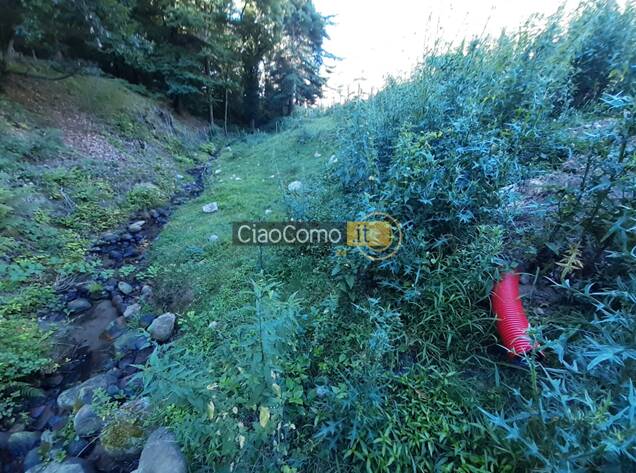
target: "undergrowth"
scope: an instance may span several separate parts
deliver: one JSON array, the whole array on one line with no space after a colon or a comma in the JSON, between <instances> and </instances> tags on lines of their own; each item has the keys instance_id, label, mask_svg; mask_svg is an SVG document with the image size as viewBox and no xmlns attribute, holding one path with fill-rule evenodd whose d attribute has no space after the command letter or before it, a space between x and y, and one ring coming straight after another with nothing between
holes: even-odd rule
<instances>
[{"instance_id":1,"label":"undergrowth","mask_svg":"<svg viewBox=\"0 0 636 473\"><path fill-rule=\"evenodd\" d=\"M144 374L146 392L156 404L155 420L173 428L194 469L201 471L347 472L352 471L632 471L635 462L634 319L636 297L634 181L634 50L636 13L632 3L623 9L611 2L586 2L566 21L561 12L548 19L531 21L517 33L473 40L449 49L438 44L408 81L392 81L373 98L351 102L323 117L289 120L276 135L251 137L221 154L214 189L177 215L155 250L155 263L164 268L158 282L169 291L176 270L182 277L170 303L180 311L182 337L153 357ZM395 257L381 262L369 261L355 251L314 248L235 247L229 243L229 222L266 219L264 210L273 208L270 219L356 220L373 211L387 212L401 223L404 243ZM494 281L507 270L521 271L537 354L512 363L497 338L488 298ZM301 193L288 193L286 185L308 167ZM210 217L200 212L201 203L218 200L220 212ZM337 146L334 157L325 142L333 142L333 132L323 126L336 120ZM216 243L205 243L212 231L221 237Z\"/></svg>"}]
</instances>

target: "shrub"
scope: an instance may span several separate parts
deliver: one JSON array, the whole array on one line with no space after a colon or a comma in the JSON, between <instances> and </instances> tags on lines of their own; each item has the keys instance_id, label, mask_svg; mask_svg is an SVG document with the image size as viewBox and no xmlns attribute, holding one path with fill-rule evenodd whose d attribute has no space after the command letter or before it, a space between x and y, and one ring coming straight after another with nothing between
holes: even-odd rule
<instances>
[{"instance_id":1,"label":"shrub","mask_svg":"<svg viewBox=\"0 0 636 473\"><path fill-rule=\"evenodd\" d=\"M147 210L159 207L166 202L166 195L159 187L151 183L138 183L127 193L127 201L131 208L137 210Z\"/></svg>"}]
</instances>

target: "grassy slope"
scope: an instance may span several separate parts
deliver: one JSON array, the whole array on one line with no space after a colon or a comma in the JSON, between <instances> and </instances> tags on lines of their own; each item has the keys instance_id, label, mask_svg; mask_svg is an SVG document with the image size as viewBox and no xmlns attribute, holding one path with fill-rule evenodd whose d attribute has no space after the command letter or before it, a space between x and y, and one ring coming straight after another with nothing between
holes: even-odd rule
<instances>
[{"instance_id":1,"label":"grassy slope","mask_svg":"<svg viewBox=\"0 0 636 473\"><path fill-rule=\"evenodd\" d=\"M198 151L200 123L173 118L165 104L122 81L95 75L82 75L59 81L44 81L9 75L3 85L0 98L0 336L5 342L0 350L0 382L15 392L13 383L50 364L47 358L48 347L36 323L36 314L60 307L52 287L73 281L80 272L89 276L98 269L86 265L84 258L91 239L124 221L135 211L162 204L176 188L179 172L189 178L184 171L207 157ZM12 67L49 76L57 75L44 63L30 61ZM0 404L0 420L10 421L12 400ZM131 191L140 183L154 185L149 193Z\"/></svg>"},{"instance_id":2,"label":"grassy slope","mask_svg":"<svg viewBox=\"0 0 636 473\"><path fill-rule=\"evenodd\" d=\"M239 461L242 458L247 465L258 460L243 457L246 451L256 455L260 449L254 446L239 450L236 439L241 431L248 438L247 445L263 433L254 420L256 403L250 392L258 383L248 378L239 366L240 376L231 382L239 365L248 366L255 351L249 347L251 333L242 331L241 326L249 322L254 295L251 291L251 280L261 280L261 269L282 283L281 293L298 292L306 310L331 288L327 269L321 267L321 261L295 247L264 247L262 259L257 248L233 245L231 242L231 222L240 220L287 220L287 183L301 179L307 189L314 186L313 179L319 178L324 171L335 144L335 124L332 116L309 120L306 126L297 124L294 128L272 135L250 136L231 146L231 152L224 151L213 167L222 171L218 175L213 172L208 188L201 197L179 208L151 249L152 265L157 273L155 293L164 309L177 310L181 337L146 371L146 389L159 409L160 423L173 427L192 465L222 465L225 461ZM225 426L207 421L205 404L210 400L209 383L239 383L242 387L226 385L222 393L215 394L216 410L240 408L236 416L230 415ZM218 202L219 211L211 215L203 213L201 207L208 202ZM230 417L241 419L245 426L236 431L237 422L230 421ZM208 237L215 233L220 240L209 244ZM224 340L230 352L221 352ZM223 433L220 438L213 434L217 430ZM267 216L264 210L272 210Z\"/></svg>"},{"instance_id":3,"label":"grassy slope","mask_svg":"<svg viewBox=\"0 0 636 473\"><path fill-rule=\"evenodd\" d=\"M213 313L230 308L237 302L237 290L246 287L250 277L260 270L261 261L258 248L238 246L231 244L231 223L235 221L254 220L288 220L284 197L289 183L298 179L306 184L322 172L333 149L333 140L329 140L334 127L331 117L325 117L312 121L311 125L314 135L304 140L304 127L298 127L273 135L260 135L247 138L223 152L215 164L207 191L202 196L178 210L153 248L153 264L161 268L171 268L186 275L183 284L190 286L195 302L193 308ZM282 263L278 259L283 252L286 258L290 253L270 248L264 248L262 262L265 270L272 269ZM214 214L204 214L200 208L208 202L217 202L220 210ZM216 243L208 243L208 237L214 234L220 237ZM178 300L165 300L181 308ZM296 256L302 261L302 254L295 252ZM268 208L273 213L266 215ZM169 279L166 284L175 283ZM181 296L189 296L181 291Z\"/></svg>"}]
</instances>

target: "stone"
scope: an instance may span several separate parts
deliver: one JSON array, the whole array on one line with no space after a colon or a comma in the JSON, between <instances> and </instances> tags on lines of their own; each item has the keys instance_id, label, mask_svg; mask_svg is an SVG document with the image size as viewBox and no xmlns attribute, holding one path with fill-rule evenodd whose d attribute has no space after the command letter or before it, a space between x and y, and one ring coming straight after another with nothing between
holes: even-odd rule
<instances>
[{"instance_id":1,"label":"stone","mask_svg":"<svg viewBox=\"0 0 636 473\"><path fill-rule=\"evenodd\" d=\"M136 303L126 307L126 308L123 314L124 318L126 319L130 319L137 316L139 313L141 309L141 305Z\"/></svg>"},{"instance_id":2,"label":"stone","mask_svg":"<svg viewBox=\"0 0 636 473\"><path fill-rule=\"evenodd\" d=\"M218 211L218 206L217 202L213 202L208 204L207 204L202 207L202 211L205 213L214 213Z\"/></svg>"},{"instance_id":3,"label":"stone","mask_svg":"<svg viewBox=\"0 0 636 473\"><path fill-rule=\"evenodd\" d=\"M67 418L68 417L55 415L56 416L53 416L48 420L47 425L48 426L50 430L55 431L62 429L66 424L67 420Z\"/></svg>"},{"instance_id":4,"label":"stone","mask_svg":"<svg viewBox=\"0 0 636 473\"><path fill-rule=\"evenodd\" d=\"M143 314L139 319L139 323L142 328L147 329L154 320L157 317L153 314Z\"/></svg>"},{"instance_id":5,"label":"stone","mask_svg":"<svg viewBox=\"0 0 636 473\"><path fill-rule=\"evenodd\" d=\"M120 312L122 315L126 308L123 297L121 294L115 294L111 299L110 304L111 302L111 306L115 309L115 315L115 319Z\"/></svg>"},{"instance_id":6,"label":"stone","mask_svg":"<svg viewBox=\"0 0 636 473\"><path fill-rule=\"evenodd\" d=\"M86 404L77 412L73 420L73 423L76 434L81 437L88 437L97 434L103 426L103 421L90 404Z\"/></svg>"},{"instance_id":7,"label":"stone","mask_svg":"<svg viewBox=\"0 0 636 473\"><path fill-rule=\"evenodd\" d=\"M92 473L93 469L83 460L75 458L72 458L60 463L55 462L44 465L37 465L25 471L25 473Z\"/></svg>"},{"instance_id":8,"label":"stone","mask_svg":"<svg viewBox=\"0 0 636 473\"><path fill-rule=\"evenodd\" d=\"M75 314L84 312L90 309L92 305L90 301L84 298L78 298L71 301L67 304L67 307L70 312Z\"/></svg>"},{"instance_id":9,"label":"stone","mask_svg":"<svg viewBox=\"0 0 636 473\"><path fill-rule=\"evenodd\" d=\"M40 443L40 433L36 432L21 431L13 433L9 436L7 446L10 453L15 457L23 457L32 449Z\"/></svg>"},{"instance_id":10,"label":"stone","mask_svg":"<svg viewBox=\"0 0 636 473\"><path fill-rule=\"evenodd\" d=\"M128 226L128 231L131 233L136 233L140 232L145 224L145 220L140 220L133 223Z\"/></svg>"},{"instance_id":11,"label":"stone","mask_svg":"<svg viewBox=\"0 0 636 473\"><path fill-rule=\"evenodd\" d=\"M124 295L128 295L132 293L133 291L133 287L128 283L124 281L120 281L117 286L120 292L124 294Z\"/></svg>"},{"instance_id":12,"label":"stone","mask_svg":"<svg viewBox=\"0 0 636 473\"><path fill-rule=\"evenodd\" d=\"M152 339L162 342L168 340L171 336L173 332L176 318L175 314L171 313L166 313L156 318L148 327L148 331Z\"/></svg>"},{"instance_id":13,"label":"stone","mask_svg":"<svg viewBox=\"0 0 636 473\"><path fill-rule=\"evenodd\" d=\"M299 192L302 190L303 186L302 182L300 181L292 181L288 186L288 191L291 192Z\"/></svg>"},{"instance_id":14,"label":"stone","mask_svg":"<svg viewBox=\"0 0 636 473\"><path fill-rule=\"evenodd\" d=\"M37 447L32 449L27 453L23 462L23 466L25 470L27 470L37 465L41 464L42 460L39 454L39 450Z\"/></svg>"},{"instance_id":15,"label":"stone","mask_svg":"<svg viewBox=\"0 0 636 473\"><path fill-rule=\"evenodd\" d=\"M117 262L121 262L123 259L123 254L119 251L113 250L109 252L109 257L115 261Z\"/></svg>"},{"instance_id":16,"label":"stone","mask_svg":"<svg viewBox=\"0 0 636 473\"><path fill-rule=\"evenodd\" d=\"M314 154L314 157L317 158L321 157L321 152L320 154L317 150Z\"/></svg>"},{"instance_id":17,"label":"stone","mask_svg":"<svg viewBox=\"0 0 636 473\"><path fill-rule=\"evenodd\" d=\"M126 328L126 323L124 317L118 317L118 318L110 322L102 334L102 337L108 340L113 340L119 337L125 332Z\"/></svg>"},{"instance_id":18,"label":"stone","mask_svg":"<svg viewBox=\"0 0 636 473\"><path fill-rule=\"evenodd\" d=\"M272 212L272 210L270 209L266 209L265 211L265 215L270 215Z\"/></svg>"},{"instance_id":19,"label":"stone","mask_svg":"<svg viewBox=\"0 0 636 473\"><path fill-rule=\"evenodd\" d=\"M103 235L102 234L101 240L106 243L111 243L115 242L119 240L119 236L117 234L110 232L108 232Z\"/></svg>"},{"instance_id":20,"label":"stone","mask_svg":"<svg viewBox=\"0 0 636 473\"><path fill-rule=\"evenodd\" d=\"M91 402L93 394L97 389L101 389L105 390L113 381L112 375L104 374L99 374L85 381L79 385L66 390L59 394L57 401L58 407L63 410L70 410L74 408Z\"/></svg>"},{"instance_id":21,"label":"stone","mask_svg":"<svg viewBox=\"0 0 636 473\"><path fill-rule=\"evenodd\" d=\"M150 345L150 341L147 333L145 333L139 330L131 330L126 332L120 337L116 339L114 344L116 355L121 358L125 356L128 353L142 349Z\"/></svg>"},{"instance_id":22,"label":"stone","mask_svg":"<svg viewBox=\"0 0 636 473\"><path fill-rule=\"evenodd\" d=\"M187 469L187 465L173 434L164 428L159 428L152 433L146 442L140 457L138 469L138 473L186 473Z\"/></svg>"},{"instance_id":23,"label":"stone","mask_svg":"<svg viewBox=\"0 0 636 473\"><path fill-rule=\"evenodd\" d=\"M143 285L141 289L141 296L145 299L151 297L153 291L151 286L147 285Z\"/></svg>"},{"instance_id":24,"label":"stone","mask_svg":"<svg viewBox=\"0 0 636 473\"><path fill-rule=\"evenodd\" d=\"M87 452L89 448L89 441L85 439L81 438L74 438L69 444L67 448L68 454L72 456L79 456Z\"/></svg>"},{"instance_id":25,"label":"stone","mask_svg":"<svg viewBox=\"0 0 636 473\"><path fill-rule=\"evenodd\" d=\"M214 234L213 234L209 236L208 241L210 243L214 243L218 241L219 239L218 235Z\"/></svg>"}]
</instances>

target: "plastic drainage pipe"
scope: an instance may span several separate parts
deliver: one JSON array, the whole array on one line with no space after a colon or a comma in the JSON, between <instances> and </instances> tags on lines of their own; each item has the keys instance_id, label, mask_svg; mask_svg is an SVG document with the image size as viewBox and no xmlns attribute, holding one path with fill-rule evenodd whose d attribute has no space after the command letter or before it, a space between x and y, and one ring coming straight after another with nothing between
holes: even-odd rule
<instances>
[{"instance_id":1,"label":"plastic drainage pipe","mask_svg":"<svg viewBox=\"0 0 636 473\"><path fill-rule=\"evenodd\" d=\"M511 272L505 274L501 280L496 284L493 290L491 299L497 322L497 330L503 342L503 345L509 350L509 357L513 358L521 356L530 351L534 348L527 333L529 325L519 294L519 274Z\"/></svg>"}]
</instances>

